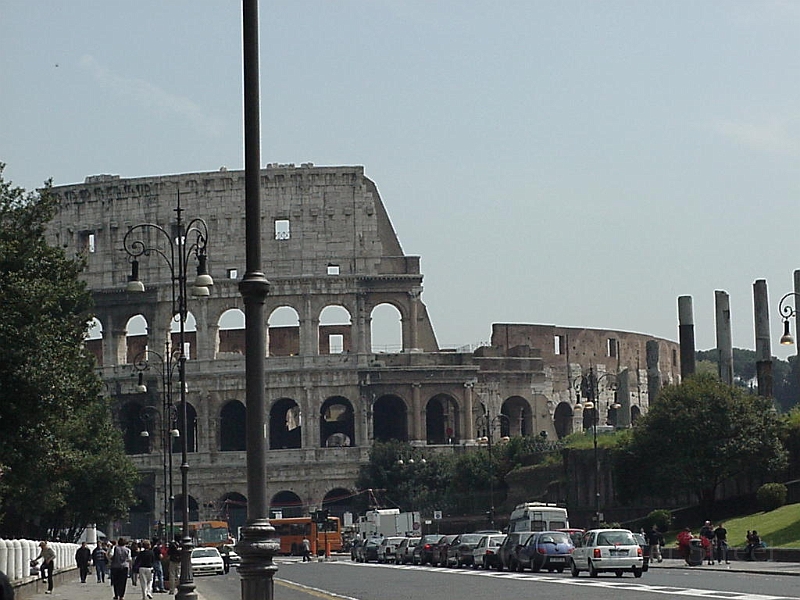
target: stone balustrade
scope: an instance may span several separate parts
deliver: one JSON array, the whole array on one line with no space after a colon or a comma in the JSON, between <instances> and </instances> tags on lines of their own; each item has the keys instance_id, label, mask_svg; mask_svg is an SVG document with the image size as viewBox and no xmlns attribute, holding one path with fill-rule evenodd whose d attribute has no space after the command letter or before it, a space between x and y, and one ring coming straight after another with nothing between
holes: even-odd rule
<instances>
[{"instance_id":1,"label":"stone balustrade","mask_svg":"<svg viewBox=\"0 0 800 600\"><path fill-rule=\"evenodd\" d=\"M37 579L38 575L31 575L30 561L39 555L39 541L12 539L14 540L0 539L0 570L7 575L15 587ZM56 553L54 574L60 572L76 568L74 556L79 544L56 542L48 542L48 544Z\"/></svg>"}]
</instances>

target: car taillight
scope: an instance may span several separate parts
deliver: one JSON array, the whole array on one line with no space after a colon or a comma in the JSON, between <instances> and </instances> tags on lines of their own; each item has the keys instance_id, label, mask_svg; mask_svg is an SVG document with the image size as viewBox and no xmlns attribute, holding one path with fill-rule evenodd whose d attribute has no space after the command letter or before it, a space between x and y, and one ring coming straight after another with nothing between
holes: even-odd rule
<instances>
[{"instance_id":1,"label":"car taillight","mask_svg":"<svg viewBox=\"0 0 800 600\"><path fill-rule=\"evenodd\" d=\"M431 545L429 544L425 544L424 547L425 550L429 550L431 549Z\"/></svg>"},{"instance_id":2,"label":"car taillight","mask_svg":"<svg viewBox=\"0 0 800 600\"><path fill-rule=\"evenodd\" d=\"M494 555L494 551L490 550L486 550L485 553L487 555Z\"/></svg>"},{"instance_id":3,"label":"car taillight","mask_svg":"<svg viewBox=\"0 0 800 600\"><path fill-rule=\"evenodd\" d=\"M538 553L541 554L546 554L546 549L543 547L538 547L537 550Z\"/></svg>"},{"instance_id":4,"label":"car taillight","mask_svg":"<svg viewBox=\"0 0 800 600\"><path fill-rule=\"evenodd\" d=\"M638 547L637 550L637 555L641 557L642 556L643 556L642 548L640 547Z\"/></svg>"},{"instance_id":5,"label":"car taillight","mask_svg":"<svg viewBox=\"0 0 800 600\"><path fill-rule=\"evenodd\" d=\"M601 551L599 548L595 548L593 551L593 557L596 558L601 558Z\"/></svg>"}]
</instances>

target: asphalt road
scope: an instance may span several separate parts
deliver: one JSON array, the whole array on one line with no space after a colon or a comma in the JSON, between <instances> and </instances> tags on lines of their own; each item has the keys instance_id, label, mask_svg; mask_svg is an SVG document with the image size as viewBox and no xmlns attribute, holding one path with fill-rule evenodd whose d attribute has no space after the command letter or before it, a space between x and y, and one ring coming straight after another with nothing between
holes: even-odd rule
<instances>
[{"instance_id":1,"label":"asphalt road","mask_svg":"<svg viewBox=\"0 0 800 600\"><path fill-rule=\"evenodd\" d=\"M622 579L608 573L592 580L585 574L573 579L569 574L487 572L482 570L364 564L347 561L303 563L278 559L279 570L275 577L274 600L309 600L321 598L331 600L445 600L484 598L530 599L534 593L537 600L562 600L587 595L594 600L653 600L655 595L668 596L676 600L680 597L698 597L713 600L769 600L800 599L800 578L793 576L692 568L651 568L640 580L627 573ZM241 597L239 576L232 570L226 577L195 577L198 593L206 600L229 600Z\"/></svg>"}]
</instances>

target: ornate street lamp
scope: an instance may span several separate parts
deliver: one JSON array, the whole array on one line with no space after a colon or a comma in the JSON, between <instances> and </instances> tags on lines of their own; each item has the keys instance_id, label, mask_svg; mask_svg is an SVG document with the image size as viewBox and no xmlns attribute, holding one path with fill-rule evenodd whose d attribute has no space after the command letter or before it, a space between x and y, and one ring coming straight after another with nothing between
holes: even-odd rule
<instances>
[{"instance_id":1,"label":"ornate street lamp","mask_svg":"<svg viewBox=\"0 0 800 600\"><path fill-rule=\"evenodd\" d=\"M134 371L138 373L137 392L146 394L148 390L144 382L144 373L152 367L149 358L156 358L153 365L161 376L162 406L160 413L154 406L145 406L142 410L140 417L145 424L145 429L139 434L143 437L149 437L148 422L161 418L162 451L163 455L164 507L164 530L161 538L166 539L174 535L174 504L173 481L173 440L181 437L177 426L178 418L177 410L172 401L172 382L178 362L178 351L166 352L164 356L152 350L146 349L136 356L133 361Z\"/></svg>"},{"instance_id":2,"label":"ornate street lamp","mask_svg":"<svg viewBox=\"0 0 800 600\"><path fill-rule=\"evenodd\" d=\"M188 415L186 393L185 324L187 317L187 269L191 258L197 262L197 273L192 290L192 295L201 297L209 295L208 287L214 285L207 269L207 255L208 229L204 219L196 218L184 224L182 217L183 210L180 203L180 193L178 192L175 211L176 221L174 235L159 225L151 223L138 224L130 228L123 238L123 248L131 260L131 273L125 290L134 293L144 292L145 287L139 278L139 257L160 256L166 263L171 273L172 314L179 317L179 347L177 351L180 398L184 428L188 427ZM181 572L177 596L183 600L197 600L192 574L191 563L192 540L189 534L188 453L188 437L185 430L181 440L182 537ZM148 236L144 233L151 230L156 232L155 238L164 237L160 240L164 246L150 245Z\"/></svg>"},{"instance_id":3,"label":"ornate street lamp","mask_svg":"<svg viewBox=\"0 0 800 600\"><path fill-rule=\"evenodd\" d=\"M587 399L583 404L584 416L586 416L586 411L591 411L590 415L593 438L595 481L595 526L599 527L602 519L600 485L600 472L597 431L599 416L600 384L606 379L607 389L616 390L617 376L612 373L605 373L598 377L595 373L593 367L590 367L588 375L582 377L580 386L581 392Z\"/></svg>"},{"instance_id":4,"label":"ornate street lamp","mask_svg":"<svg viewBox=\"0 0 800 600\"><path fill-rule=\"evenodd\" d=\"M793 345L795 340L791 333L790 326L790 319L796 317L797 315L796 309L786 302L789 298L797 298L799 295L795 292L789 292L782 297L779 303L779 311L783 318L784 332L780 339L780 345Z\"/></svg>"},{"instance_id":5,"label":"ornate street lamp","mask_svg":"<svg viewBox=\"0 0 800 600\"><path fill-rule=\"evenodd\" d=\"M476 417L476 430L484 434L476 439L477 443L482 445L486 445L489 458L490 505L488 515L490 527L494 528L495 507L494 500L494 474L493 455L494 429L499 425L502 433L503 424L508 429L511 425L507 415L500 413L492 417L489 410L484 407L485 413ZM506 435L501 437L501 441L507 442L510 438Z\"/></svg>"}]
</instances>

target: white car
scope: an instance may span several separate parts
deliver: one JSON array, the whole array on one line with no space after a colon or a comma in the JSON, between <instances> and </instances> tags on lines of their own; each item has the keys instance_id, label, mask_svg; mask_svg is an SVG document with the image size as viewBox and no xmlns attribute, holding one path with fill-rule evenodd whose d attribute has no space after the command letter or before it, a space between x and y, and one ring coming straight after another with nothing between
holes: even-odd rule
<instances>
[{"instance_id":1,"label":"white car","mask_svg":"<svg viewBox=\"0 0 800 600\"><path fill-rule=\"evenodd\" d=\"M377 559L379 563L391 563L395 562L395 555L397 548L405 538L403 537L396 537L385 537L381 541L377 551L378 555Z\"/></svg>"},{"instance_id":2,"label":"white car","mask_svg":"<svg viewBox=\"0 0 800 600\"><path fill-rule=\"evenodd\" d=\"M641 547L630 530L622 529L594 529L586 532L579 541L572 554L571 563L571 573L573 577L578 577L581 571L588 571L590 577L597 577L600 572L614 572L618 578L625 572L632 572L635 578L641 577L643 572L643 555Z\"/></svg>"},{"instance_id":3,"label":"white car","mask_svg":"<svg viewBox=\"0 0 800 600\"><path fill-rule=\"evenodd\" d=\"M203 574L222 575L225 573L224 564L223 560L218 550L213 547L199 547L192 550L191 558L192 574L197 575Z\"/></svg>"}]
</instances>

